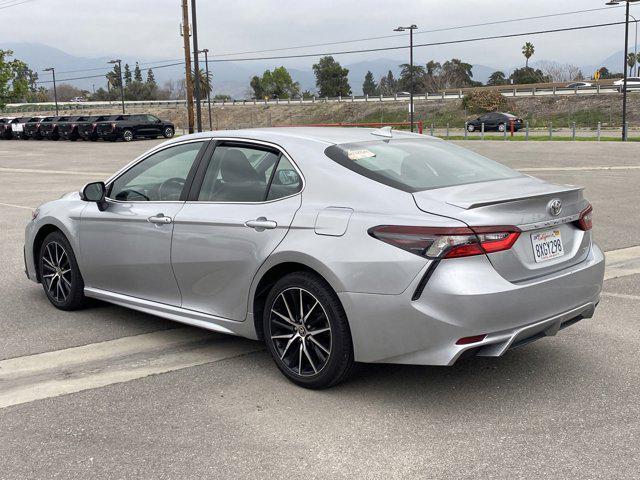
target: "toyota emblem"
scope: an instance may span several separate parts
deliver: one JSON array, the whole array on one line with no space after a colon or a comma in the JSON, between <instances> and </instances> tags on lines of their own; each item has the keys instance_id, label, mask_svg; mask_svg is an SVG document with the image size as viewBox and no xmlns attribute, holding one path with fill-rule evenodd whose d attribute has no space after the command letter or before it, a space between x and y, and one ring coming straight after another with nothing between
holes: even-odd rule
<instances>
[{"instance_id":1,"label":"toyota emblem","mask_svg":"<svg viewBox=\"0 0 640 480\"><path fill-rule=\"evenodd\" d=\"M554 199L549 202L548 207L549 212L554 216L558 216L561 213L562 209L562 203L560 199Z\"/></svg>"}]
</instances>

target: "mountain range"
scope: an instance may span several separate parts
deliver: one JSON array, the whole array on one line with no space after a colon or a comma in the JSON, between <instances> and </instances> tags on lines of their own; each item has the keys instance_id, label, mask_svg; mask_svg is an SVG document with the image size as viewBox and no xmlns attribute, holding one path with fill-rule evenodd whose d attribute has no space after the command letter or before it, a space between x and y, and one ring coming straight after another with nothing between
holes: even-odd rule
<instances>
[{"instance_id":1,"label":"mountain range","mask_svg":"<svg viewBox=\"0 0 640 480\"><path fill-rule=\"evenodd\" d=\"M15 57L24 61L35 71L40 72L45 68L52 66L56 68L56 80L61 83L68 79L75 79L65 82L90 91L107 85L103 74L111 68L108 62L112 57L84 57L72 55L54 47L38 43L0 42L0 49L13 50ZM210 68L213 78L213 94L224 93L236 98L242 98L246 96L251 77L281 64L277 62L268 64L257 61L233 62L210 63ZM347 63L338 58L342 65L349 69L349 80L354 94L362 94L362 82L367 71L371 71L377 80L391 70L397 78L400 70L399 61L395 59L382 58L351 63ZM598 68L605 66L611 71L622 71L623 51L617 51L598 64L581 66L585 76L589 76ZM288 68L294 80L300 83L301 90L315 91L315 79L310 62L309 69ZM168 80L175 80L182 77L183 67L179 65L163 68L153 67L156 81L160 84ZM508 74L515 67L499 66L473 65L473 79L484 83L494 71L501 70ZM131 66L135 65L136 59L121 55L123 63L127 63ZM48 74L40 73L40 80L50 80ZM155 62L153 59L144 59L145 63ZM157 59L156 64L165 59ZM148 67L142 64L143 71ZM98 78L80 78L94 76Z\"/></svg>"}]
</instances>

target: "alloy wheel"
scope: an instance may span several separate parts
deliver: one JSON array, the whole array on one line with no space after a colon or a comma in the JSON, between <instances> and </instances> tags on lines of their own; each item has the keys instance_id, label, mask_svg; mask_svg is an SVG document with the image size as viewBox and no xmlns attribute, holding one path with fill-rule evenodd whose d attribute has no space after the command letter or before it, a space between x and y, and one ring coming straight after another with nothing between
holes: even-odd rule
<instances>
[{"instance_id":1,"label":"alloy wheel","mask_svg":"<svg viewBox=\"0 0 640 480\"><path fill-rule=\"evenodd\" d=\"M172 128L168 127L165 130L164 134L165 138L170 138L173 136L174 132Z\"/></svg>"},{"instance_id":2,"label":"alloy wheel","mask_svg":"<svg viewBox=\"0 0 640 480\"><path fill-rule=\"evenodd\" d=\"M133 133L129 130L125 130L123 134L123 137L124 141L129 142L133 140Z\"/></svg>"},{"instance_id":3,"label":"alloy wheel","mask_svg":"<svg viewBox=\"0 0 640 480\"><path fill-rule=\"evenodd\" d=\"M68 255L64 247L57 242L53 241L46 245L42 257L42 280L48 293L52 299L59 303L65 302L71 293L72 289L72 270Z\"/></svg>"},{"instance_id":4,"label":"alloy wheel","mask_svg":"<svg viewBox=\"0 0 640 480\"><path fill-rule=\"evenodd\" d=\"M281 362L291 373L299 376L308 377L320 373L328 363L332 346L332 334L329 319L324 308L316 297L307 290L297 287L292 287L281 292L272 304L269 319L270 339Z\"/></svg>"}]
</instances>

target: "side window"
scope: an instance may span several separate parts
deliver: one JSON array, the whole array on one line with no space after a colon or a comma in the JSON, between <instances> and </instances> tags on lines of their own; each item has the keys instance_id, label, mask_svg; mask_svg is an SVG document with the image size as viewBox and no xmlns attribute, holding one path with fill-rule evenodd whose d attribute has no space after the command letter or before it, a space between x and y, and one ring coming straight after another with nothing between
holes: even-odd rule
<instances>
[{"instance_id":1,"label":"side window","mask_svg":"<svg viewBox=\"0 0 640 480\"><path fill-rule=\"evenodd\" d=\"M192 142L167 148L153 154L131 168L115 180L111 185L109 197L116 200L125 201L175 201L179 200L189 172L204 142Z\"/></svg>"},{"instance_id":2,"label":"side window","mask_svg":"<svg viewBox=\"0 0 640 480\"><path fill-rule=\"evenodd\" d=\"M218 146L215 150L204 177L197 201L228 202L261 202L266 200L269 179L266 172L272 169L278 158L275 153L256 148L229 146Z\"/></svg>"},{"instance_id":3,"label":"side window","mask_svg":"<svg viewBox=\"0 0 640 480\"><path fill-rule=\"evenodd\" d=\"M302 188L302 180L297 172L293 167L290 162L285 156L281 156L271 182L268 195L266 200L273 200L292 195L299 192Z\"/></svg>"},{"instance_id":4,"label":"side window","mask_svg":"<svg viewBox=\"0 0 640 480\"><path fill-rule=\"evenodd\" d=\"M158 118L152 115L146 115L145 118L147 122L152 123L156 123L158 122Z\"/></svg>"}]
</instances>

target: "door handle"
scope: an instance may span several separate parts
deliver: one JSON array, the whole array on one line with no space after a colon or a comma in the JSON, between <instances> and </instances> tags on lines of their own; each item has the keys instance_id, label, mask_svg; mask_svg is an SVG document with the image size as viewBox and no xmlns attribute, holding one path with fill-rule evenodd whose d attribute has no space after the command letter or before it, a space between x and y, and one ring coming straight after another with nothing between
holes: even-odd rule
<instances>
[{"instance_id":1,"label":"door handle","mask_svg":"<svg viewBox=\"0 0 640 480\"><path fill-rule=\"evenodd\" d=\"M157 225L168 224L172 223L172 218L164 215L163 213L160 213L155 216L148 217L147 220L150 223L156 224Z\"/></svg>"},{"instance_id":2,"label":"door handle","mask_svg":"<svg viewBox=\"0 0 640 480\"><path fill-rule=\"evenodd\" d=\"M250 220L245 222L245 226L252 228L259 232L268 229L275 229L277 226L277 222L270 220L266 219L266 217L260 217L254 220Z\"/></svg>"}]
</instances>

